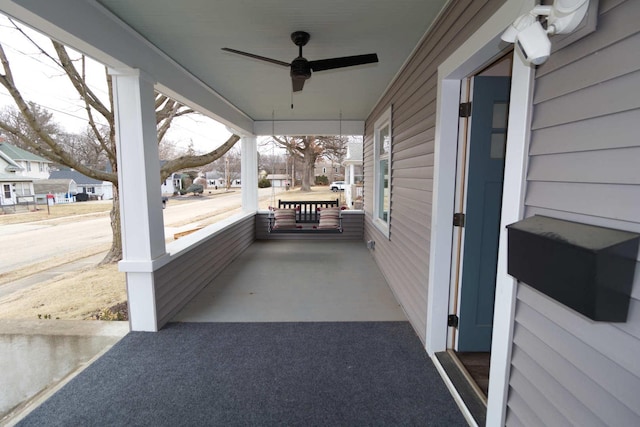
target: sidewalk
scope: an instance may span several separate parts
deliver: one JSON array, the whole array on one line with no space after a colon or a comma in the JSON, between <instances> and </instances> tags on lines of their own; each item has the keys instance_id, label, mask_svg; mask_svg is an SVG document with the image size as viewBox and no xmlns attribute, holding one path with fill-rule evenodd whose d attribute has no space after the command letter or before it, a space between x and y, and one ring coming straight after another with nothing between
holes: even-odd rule
<instances>
[{"instance_id":1,"label":"sidewalk","mask_svg":"<svg viewBox=\"0 0 640 427\"><path fill-rule=\"evenodd\" d=\"M105 257L105 252L87 257L75 260L68 263L56 266L50 269L39 272L17 280L13 282L0 285L0 298L20 290L25 289L69 272L82 270L96 265Z\"/></svg>"}]
</instances>

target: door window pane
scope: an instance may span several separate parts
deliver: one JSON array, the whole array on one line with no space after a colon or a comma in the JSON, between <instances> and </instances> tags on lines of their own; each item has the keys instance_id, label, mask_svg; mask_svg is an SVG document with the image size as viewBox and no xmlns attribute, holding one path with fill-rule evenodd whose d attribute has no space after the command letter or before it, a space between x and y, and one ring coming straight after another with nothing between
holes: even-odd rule
<instances>
[{"instance_id":1,"label":"door window pane","mask_svg":"<svg viewBox=\"0 0 640 427\"><path fill-rule=\"evenodd\" d=\"M491 136L490 158L495 159L502 159L505 157L506 143L506 133L502 132L494 132Z\"/></svg>"},{"instance_id":2,"label":"door window pane","mask_svg":"<svg viewBox=\"0 0 640 427\"><path fill-rule=\"evenodd\" d=\"M508 104L504 102L496 102L493 104L493 108L492 129L506 129L508 121Z\"/></svg>"}]
</instances>

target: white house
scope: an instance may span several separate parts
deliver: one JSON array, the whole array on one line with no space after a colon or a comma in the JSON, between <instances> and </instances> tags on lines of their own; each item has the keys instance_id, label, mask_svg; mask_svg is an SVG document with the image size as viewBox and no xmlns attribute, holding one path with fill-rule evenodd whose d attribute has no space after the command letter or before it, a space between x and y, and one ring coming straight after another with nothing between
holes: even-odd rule
<instances>
[{"instance_id":1,"label":"white house","mask_svg":"<svg viewBox=\"0 0 640 427\"><path fill-rule=\"evenodd\" d=\"M345 171L345 183L347 184L345 188L345 198L347 206L353 207L358 209L362 207L363 193L362 183L364 178L363 167L363 141L349 141L347 145L347 153L343 162L343 164Z\"/></svg>"},{"instance_id":2,"label":"white house","mask_svg":"<svg viewBox=\"0 0 640 427\"><path fill-rule=\"evenodd\" d=\"M86 176L75 170L71 169L65 169L63 170L51 171L49 178L52 179L69 179L74 181L77 187L77 193L83 193L104 200L108 200L113 199L113 186L111 182L107 181L102 181Z\"/></svg>"},{"instance_id":3,"label":"white house","mask_svg":"<svg viewBox=\"0 0 640 427\"><path fill-rule=\"evenodd\" d=\"M1 188L0 197L0 205L14 205L19 203L22 201L35 201L32 196L34 195L33 183L33 179L12 174L0 173L0 184ZM0 158L0 167L2 167L2 161Z\"/></svg>"},{"instance_id":4,"label":"white house","mask_svg":"<svg viewBox=\"0 0 640 427\"><path fill-rule=\"evenodd\" d=\"M206 182L208 187L225 188L226 186L226 182L225 177L221 177L215 172L206 172L205 175ZM241 187L241 179L231 179L230 186L232 188L237 188Z\"/></svg>"},{"instance_id":5,"label":"white house","mask_svg":"<svg viewBox=\"0 0 640 427\"><path fill-rule=\"evenodd\" d=\"M179 192L182 188L182 181L181 177L182 177L180 173L172 173L169 177L164 180L161 185L161 193L164 194L172 195L177 192Z\"/></svg>"},{"instance_id":6,"label":"white house","mask_svg":"<svg viewBox=\"0 0 640 427\"><path fill-rule=\"evenodd\" d=\"M287 184L290 184L291 180L290 176L286 174L268 174L265 179L269 180L271 182L271 186L274 187L279 187L283 188L287 187Z\"/></svg>"},{"instance_id":7,"label":"white house","mask_svg":"<svg viewBox=\"0 0 640 427\"><path fill-rule=\"evenodd\" d=\"M0 185L2 190L0 196L0 203L3 205L13 205L23 202L30 202L35 203L33 181L38 179L47 178L49 171L49 167L50 161L5 142L0 142Z\"/></svg>"},{"instance_id":8,"label":"white house","mask_svg":"<svg viewBox=\"0 0 640 427\"><path fill-rule=\"evenodd\" d=\"M51 161L20 148L5 142L0 142L0 157L9 158L18 166L10 166L11 172L17 175L37 179L44 179L48 178ZM5 169L4 172L8 172L10 171Z\"/></svg>"}]
</instances>

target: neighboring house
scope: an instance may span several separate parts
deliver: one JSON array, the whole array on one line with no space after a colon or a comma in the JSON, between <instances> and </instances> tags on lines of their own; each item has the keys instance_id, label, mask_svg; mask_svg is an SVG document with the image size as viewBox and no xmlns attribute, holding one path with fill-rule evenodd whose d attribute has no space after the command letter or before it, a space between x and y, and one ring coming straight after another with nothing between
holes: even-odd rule
<instances>
[{"instance_id":1,"label":"neighboring house","mask_svg":"<svg viewBox=\"0 0 640 427\"><path fill-rule=\"evenodd\" d=\"M358 209L362 208L363 195L362 190L362 183L364 178L363 163L363 141L349 141L347 145L347 153L343 164L345 172L345 183L347 184L345 188L345 199L347 206Z\"/></svg>"},{"instance_id":2,"label":"neighboring house","mask_svg":"<svg viewBox=\"0 0 640 427\"><path fill-rule=\"evenodd\" d=\"M5 205L14 205L23 202L35 202L33 184L34 179L37 179L36 172L27 170L26 168L39 170L40 167L48 169L49 162L45 159L41 158L12 145L4 142L0 142L0 204Z\"/></svg>"},{"instance_id":3,"label":"neighboring house","mask_svg":"<svg viewBox=\"0 0 640 427\"><path fill-rule=\"evenodd\" d=\"M23 202L35 202L34 198L33 179L12 174L0 173L0 205L14 205ZM0 157L0 169L2 166L2 160Z\"/></svg>"},{"instance_id":4,"label":"neighboring house","mask_svg":"<svg viewBox=\"0 0 640 427\"><path fill-rule=\"evenodd\" d=\"M487 426L600 425L640 426L640 269L637 252L630 258L636 269L629 295L618 294L629 306L625 321L595 320L507 273L510 248L506 226L537 215L640 234L640 98L637 91L640 86L640 0L588 1L590 14L574 35L551 37L553 52L545 63L536 67L526 61L521 48L500 40L504 31L537 4L529 0L445 1L434 22L413 23L425 35L409 50L392 80L370 87L371 103L364 107L364 207L364 240L370 242L371 253L429 355L466 415L470 408L459 394L455 363L445 369L443 358L469 351L487 354L491 361L486 408ZM119 70L114 75L116 110L132 114L117 127L126 144L119 145L120 170L129 171L122 183L122 228L127 250L118 268L127 273L129 317L132 330L157 331L257 238L257 136L292 130L304 135L331 127L323 125L322 79L314 77L302 93L296 95L295 120L276 122L273 103L259 97L268 90L261 67L258 78L237 72L244 84L238 84L229 69L236 61L213 61L224 33L207 38L205 47L184 30L191 23L195 32L205 30L176 9L144 19L153 9L151 2L109 2L117 16L93 2L75 2L63 16L46 1L6 2L6 8L18 18L62 41L75 44ZM139 197L135 189L157 190L157 170L145 166L155 162L155 117L152 106L154 83L198 105L243 134L243 201L244 211L218 228L210 227L173 252L167 248L152 198ZM349 39L350 49L383 47L376 37L392 42L399 25L387 25L388 17L373 16L377 27L364 27L371 35ZM357 17L334 14L350 24L317 24L319 34L366 24L367 7L361 7ZM251 53L280 49L247 28L242 48ZM571 272L568 263L551 268L531 259L532 270L549 272L548 285ZM213 76L223 73L231 83L223 99L217 98ZM582 289L578 282L568 296L591 297L608 293ZM228 13L224 23L239 26L251 17L246 13L234 18ZM616 276L615 270L591 275L607 283ZM157 36L168 21L176 29L165 38ZM178 56L182 51L199 47L207 54ZM380 1L389 15L398 2ZM201 65L198 78L181 73ZM380 56L380 66L361 67L380 72L386 58ZM255 79L261 85L252 92L245 91ZM334 113L341 99L329 99ZM249 68L252 64L238 60L237 67ZM429 2L404 2L402 8ZM292 5L274 1L269 7Z\"/></svg>"},{"instance_id":5,"label":"neighboring house","mask_svg":"<svg viewBox=\"0 0 640 427\"><path fill-rule=\"evenodd\" d=\"M179 192L182 188L182 175L179 173L172 173L169 177L164 180L161 185L161 193L167 195L172 195Z\"/></svg>"},{"instance_id":6,"label":"neighboring house","mask_svg":"<svg viewBox=\"0 0 640 427\"><path fill-rule=\"evenodd\" d=\"M206 182L208 187L216 188L226 188L226 181L224 177L220 177L218 173L214 172L206 172L205 175ZM237 188L241 187L241 179L232 179L230 185L231 188Z\"/></svg>"},{"instance_id":7,"label":"neighboring house","mask_svg":"<svg viewBox=\"0 0 640 427\"><path fill-rule=\"evenodd\" d=\"M44 179L48 178L51 161L20 148L5 142L0 142L0 157L11 159L15 165L12 165L9 170L0 171L0 173L5 172L10 172L20 176L33 178L36 179Z\"/></svg>"},{"instance_id":8,"label":"neighboring house","mask_svg":"<svg viewBox=\"0 0 640 427\"><path fill-rule=\"evenodd\" d=\"M83 193L104 200L108 200L113 199L113 186L111 182L107 181L102 181L88 177L73 169L51 171L49 178L52 179L69 179L74 181L77 186L77 194Z\"/></svg>"},{"instance_id":9,"label":"neighboring house","mask_svg":"<svg viewBox=\"0 0 640 427\"><path fill-rule=\"evenodd\" d=\"M322 160L317 161L314 167L314 177L325 176L328 178L329 182L337 180L342 180L344 177L344 169L343 165L342 165L321 159Z\"/></svg>"},{"instance_id":10,"label":"neighboring house","mask_svg":"<svg viewBox=\"0 0 640 427\"><path fill-rule=\"evenodd\" d=\"M270 174L266 176L266 179L270 181L272 187L276 187L281 188L287 187L288 184L290 184L290 176L286 174Z\"/></svg>"},{"instance_id":11,"label":"neighboring house","mask_svg":"<svg viewBox=\"0 0 640 427\"><path fill-rule=\"evenodd\" d=\"M77 184L73 179L47 179L34 181L33 185L37 203L47 203L47 195L53 195L57 203L73 201L73 197L78 193Z\"/></svg>"}]
</instances>

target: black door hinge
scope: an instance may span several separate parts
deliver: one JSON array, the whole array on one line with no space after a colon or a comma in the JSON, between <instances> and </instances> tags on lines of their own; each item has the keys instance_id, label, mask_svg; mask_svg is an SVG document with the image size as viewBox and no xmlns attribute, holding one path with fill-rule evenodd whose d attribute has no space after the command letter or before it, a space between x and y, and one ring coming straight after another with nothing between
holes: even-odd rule
<instances>
[{"instance_id":1,"label":"black door hinge","mask_svg":"<svg viewBox=\"0 0 640 427\"><path fill-rule=\"evenodd\" d=\"M453 225L456 227L464 227L465 225L465 214L463 213L454 213L453 218Z\"/></svg>"},{"instance_id":2,"label":"black door hinge","mask_svg":"<svg viewBox=\"0 0 640 427\"><path fill-rule=\"evenodd\" d=\"M471 115L471 108L472 104L471 102L467 102L465 103L461 103L459 107L459 117L464 118L470 117Z\"/></svg>"},{"instance_id":3,"label":"black door hinge","mask_svg":"<svg viewBox=\"0 0 640 427\"><path fill-rule=\"evenodd\" d=\"M459 317L458 316L454 314L450 314L449 316L448 314L448 326L451 327L458 328L459 321Z\"/></svg>"}]
</instances>

